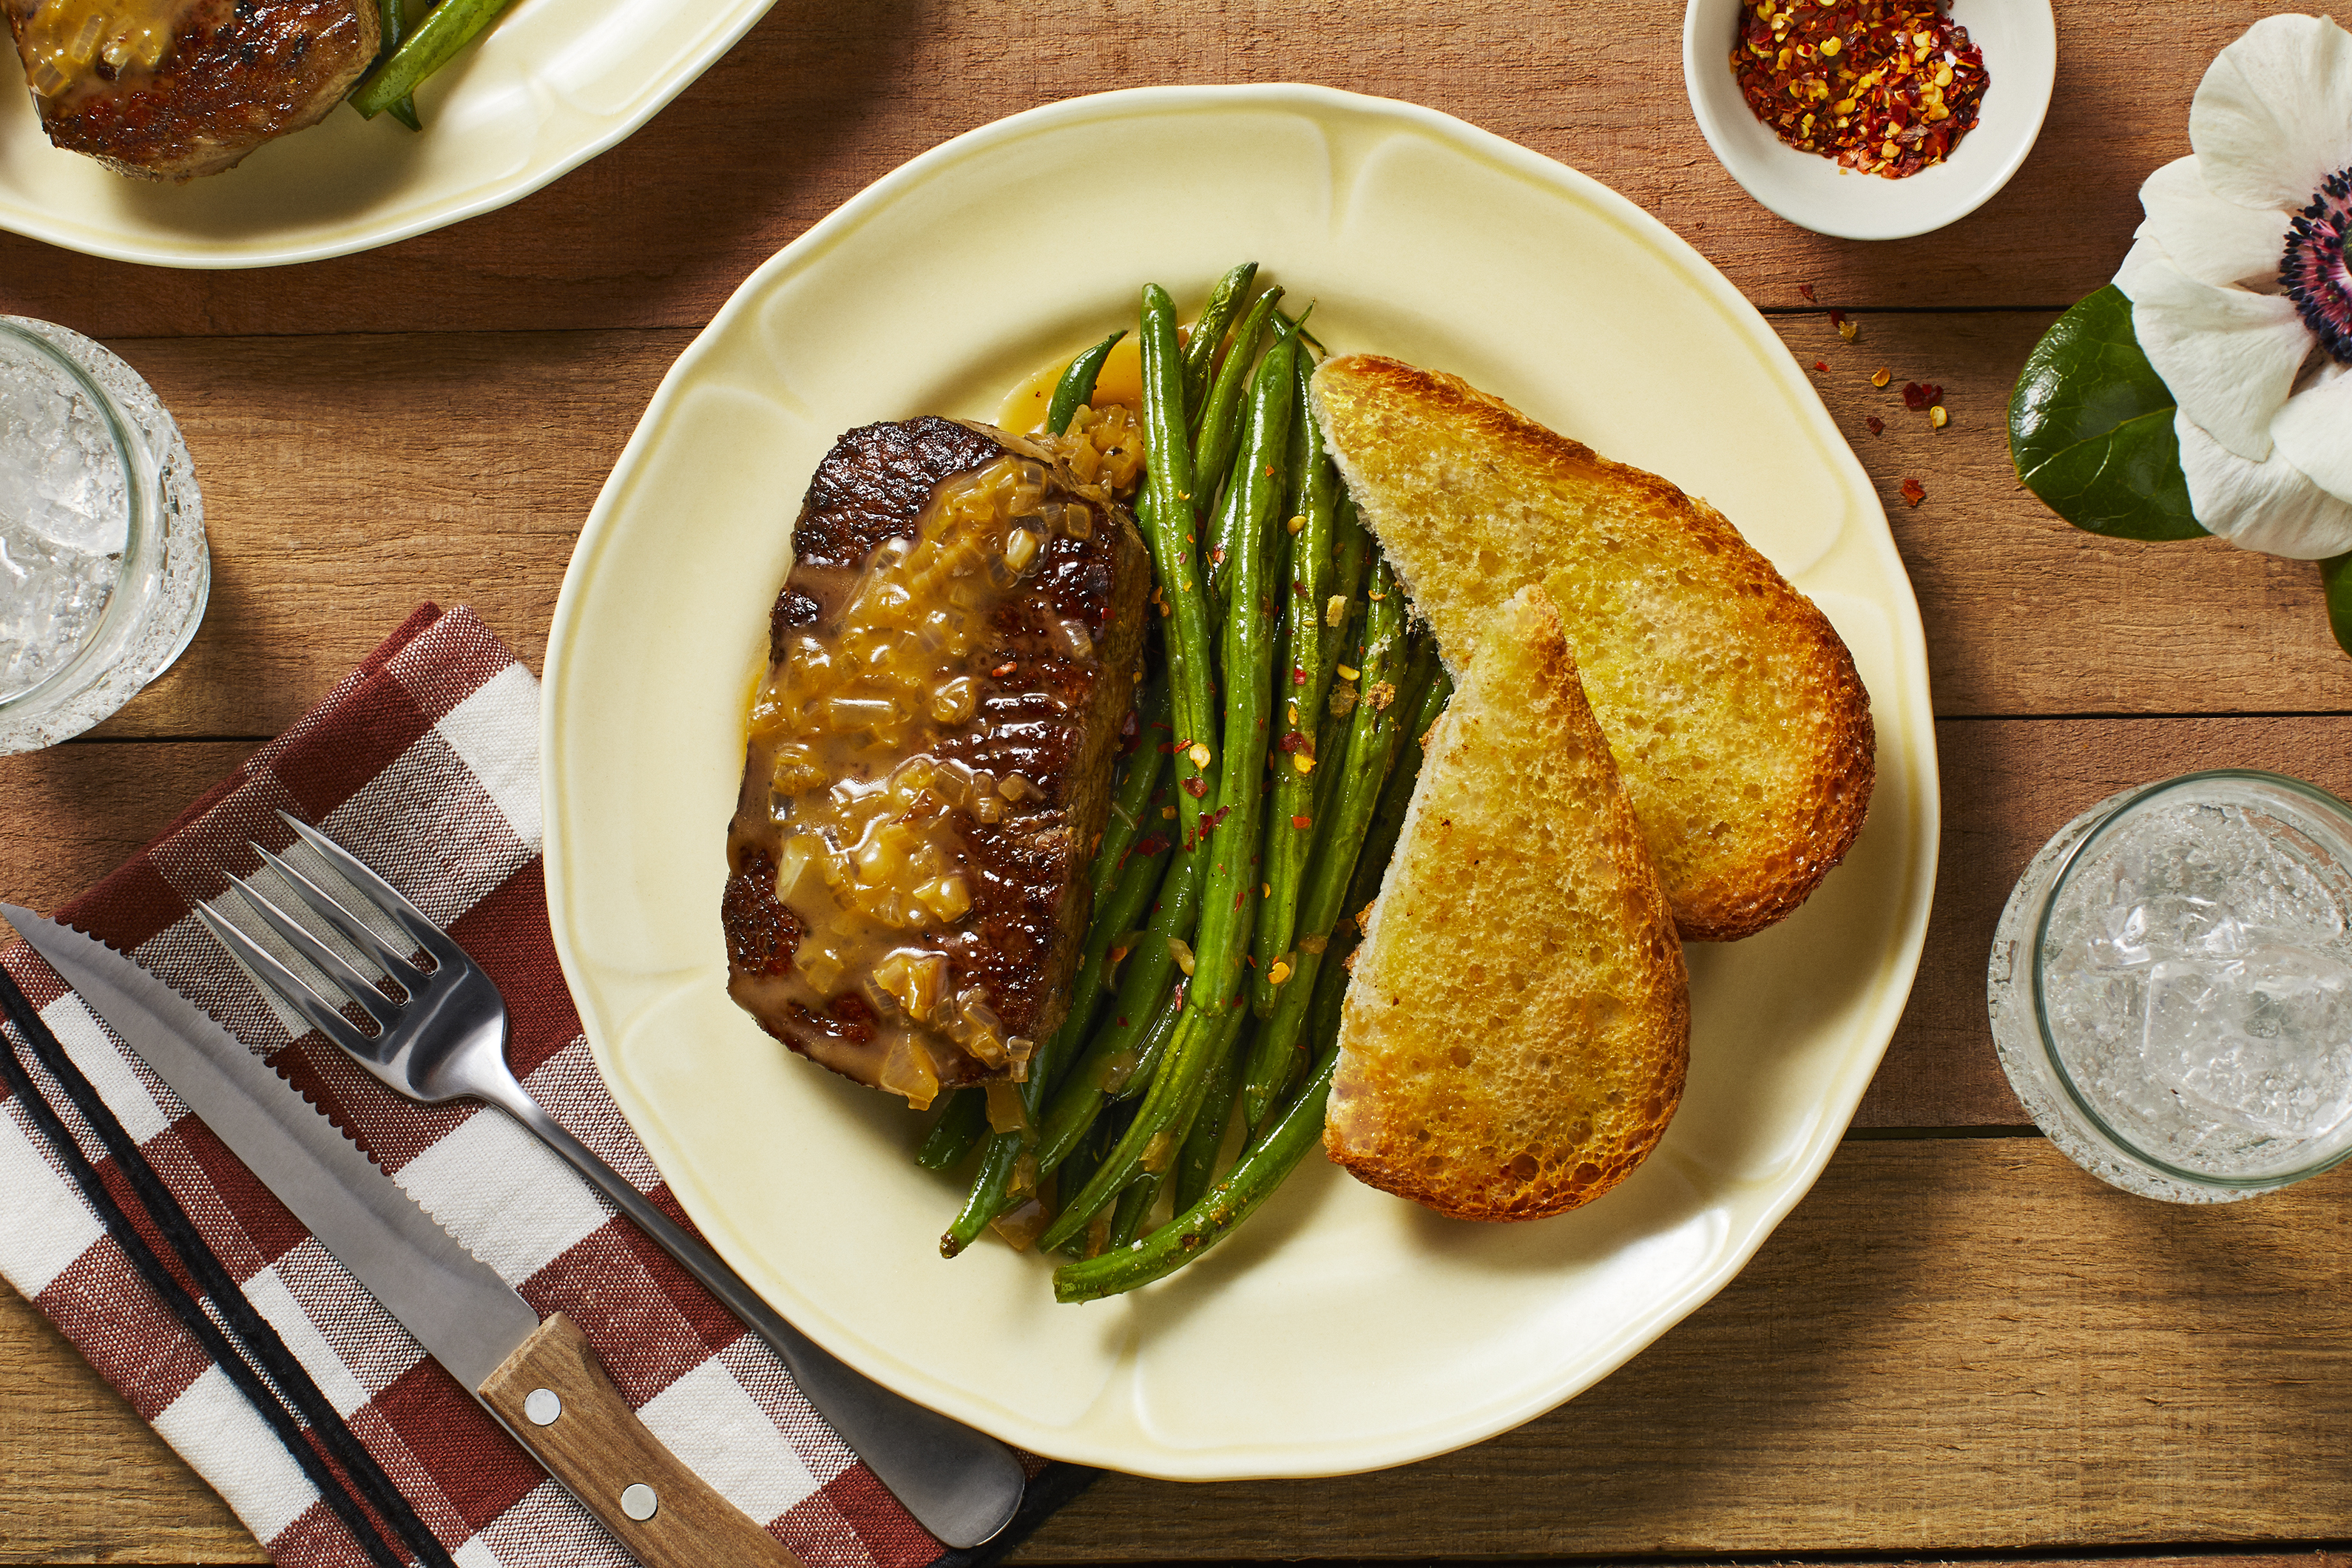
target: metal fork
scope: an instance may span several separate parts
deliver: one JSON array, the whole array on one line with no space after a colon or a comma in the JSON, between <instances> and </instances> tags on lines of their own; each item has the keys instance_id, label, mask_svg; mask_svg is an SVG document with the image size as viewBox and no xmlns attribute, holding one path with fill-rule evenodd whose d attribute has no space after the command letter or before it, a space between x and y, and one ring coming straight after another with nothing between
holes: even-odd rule
<instances>
[{"instance_id":1,"label":"metal fork","mask_svg":"<svg viewBox=\"0 0 2352 1568\"><path fill-rule=\"evenodd\" d=\"M252 847L317 915L357 947L407 994L394 1001L367 974L246 881L237 889L271 928L377 1025L372 1037L268 950L198 903L194 910L218 939L299 1016L395 1092L424 1103L473 1097L503 1110L575 1167L774 1350L813 1405L928 1531L951 1547L974 1547L997 1535L1017 1509L1025 1480L1018 1461L1002 1443L887 1391L834 1358L780 1317L727 1266L550 1117L516 1079L507 1063L508 1012L497 986L460 947L386 880L320 830L280 810L278 816L415 946L404 952L301 870L256 842ZM411 958L418 949L435 966L423 970Z\"/></svg>"}]
</instances>

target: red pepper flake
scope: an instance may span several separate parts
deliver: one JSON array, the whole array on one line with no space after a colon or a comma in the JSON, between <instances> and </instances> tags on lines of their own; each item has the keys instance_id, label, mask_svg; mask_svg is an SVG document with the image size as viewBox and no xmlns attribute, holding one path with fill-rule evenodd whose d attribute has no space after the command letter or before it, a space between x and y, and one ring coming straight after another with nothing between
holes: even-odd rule
<instances>
[{"instance_id":1,"label":"red pepper flake","mask_svg":"<svg viewBox=\"0 0 2352 1568\"><path fill-rule=\"evenodd\" d=\"M1809 283L1801 283L1797 286L1801 295L1808 303L1818 303L1817 299L1813 286Z\"/></svg>"},{"instance_id":2,"label":"red pepper flake","mask_svg":"<svg viewBox=\"0 0 2352 1568\"><path fill-rule=\"evenodd\" d=\"M988 672L992 678L1003 679L1011 676L1017 668L1017 662L1009 660Z\"/></svg>"},{"instance_id":3,"label":"red pepper flake","mask_svg":"<svg viewBox=\"0 0 2352 1568\"><path fill-rule=\"evenodd\" d=\"M1298 730L1286 731L1276 743L1276 749L1286 754L1295 754L1307 743L1306 735Z\"/></svg>"},{"instance_id":4,"label":"red pepper flake","mask_svg":"<svg viewBox=\"0 0 2352 1568\"><path fill-rule=\"evenodd\" d=\"M1311 817L1306 815L1292 815L1291 823L1294 828L1300 831L1308 830L1312 825Z\"/></svg>"},{"instance_id":5,"label":"red pepper flake","mask_svg":"<svg viewBox=\"0 0 2352 1568\"><path fill-rule=\"evenodd\" d=\"M1303 686L1308 682L1308 674L1302 666L1295 666L1292 674L1293 682L1295 686Z\"/></svg>"},{"instance_id":6,"label":"red pepper flake","mask_svg":"<svg viewBox=\"0 0 2352 1568\"><path fill-rule=\"evenodd\" d=\"M1907 477L1901 481L1900 493L1908 506L1915 509L1924 501L1927 494L1917 479Z\"/></svg>"},{"instance_id":7,"label":"red pepper flake","mask_svg":"<svg viewBox=\"0 0 2352 1568\"><path fill-rule=\"evenodd\" d=\"M1871 434L1877 436L1882 436L1885 428L1884 421L1874 416L1866 417L1865 424Z\"/></svg>"},{"instance_id":8,"label":"red pepper flake","mask_svg":"<svg viewBox=\"0 0 2352 1568\"><path fill-rule=\"evenodd\" d=\"M1203 798L1207 792L1207 783L1204 777L1196 776L1183 781L1181 787L1196 799Z\"/></svg>"},{"instance_id":9,"label":"red pepper flake","mask_svg":"<svg viewBox=\"0 0 2352 1568\"><path fill-rule=\"evenodd\" d=\"M1901 395L1907 409L1923 412L1942 400L1943 389L1940 385L1906 383Z\"/></svg>"},{"instance_id":10,"label":"red pepper flake","mask_svg":"<svg viewBox=\"0 0 2352 1568\"><path fill-rule=\"evenodd\" d=\"M1800 151L1818 153L1863 173L1901 179L1944 160L1975 124L1988 79L1980 50L1946 12L1947 0L1751 0L1744 5L1728 62L1751 110L1785 142Z\"/></svg>"},{"instance_id":11,"label":"red pepper flake","mask_svg":"<svg viewBox=\"0 0 2352 1568\"><path fill-rule=\"evenodd\" d=\"M1816 360L1812 368L1818 373L1826 374L1830 371L1830 367L1825 361Z\"/></svg>"}]
</instances>

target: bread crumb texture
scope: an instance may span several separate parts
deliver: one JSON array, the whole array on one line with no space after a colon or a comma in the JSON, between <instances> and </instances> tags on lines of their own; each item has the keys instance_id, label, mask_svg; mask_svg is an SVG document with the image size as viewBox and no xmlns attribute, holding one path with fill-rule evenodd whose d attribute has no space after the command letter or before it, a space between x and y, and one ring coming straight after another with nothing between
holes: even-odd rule
<instances>
[{"instance_id":1,"label":"bread crumb texture","mask_svg":"<svg viewBox=\"0 0 2352 1568\"><path fill-rule=\"evenodd\" d=\"M1658 1142L1684 1089L1689 1026L1686 971L1674 921L1607 743L1588 706L1557 619L1540 589L1529 587L1493 611L1476 654L1430 741L1398 854L1388 869L1347 994L1326 1131L1327 1152L1367 1183L1457 1217L1493 1220L1536 1218L1580 1205L1621 1182Z\"/></svg>"},{"instance_id":2,"label":"bread crumb texture","mask_svg":"<svg viewBox=\"0 0 2352 1568\"><path fill-rule=\"evenodd\" d=\"M1353 494L1457 678L1506 600L1528 584L1540 584L1554 605L1686 940L1728 940L1754 933L1794 910L1848 850L1863 826L1874 777L1874 742L1867 694L1836 630L1720 513L1656 476L1602 458L1456 378L1371 355L1328 359L1313 377L1315 409Z\"/></svg>"}]
</instances>

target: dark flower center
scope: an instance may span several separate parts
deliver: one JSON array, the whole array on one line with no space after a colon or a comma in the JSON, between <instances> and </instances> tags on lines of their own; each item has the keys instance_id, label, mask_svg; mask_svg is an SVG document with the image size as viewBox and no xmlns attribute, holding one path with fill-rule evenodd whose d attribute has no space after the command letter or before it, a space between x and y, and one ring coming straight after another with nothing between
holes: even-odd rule
<instances>
[{"instance_id":1,"label":"dark flower center","mask_svg":"<svg viewBox=\"0 0 2352 1568\"><path fill-rule=\"evenodd\" d=\"M2352 275L2347 275L2347 240L2352 234L2352 167L2328 176L2308 206L2291 221L2280 273L2280 281L2323 346L2339 362L2352 364Z\"/></svg>"}]
</instances>

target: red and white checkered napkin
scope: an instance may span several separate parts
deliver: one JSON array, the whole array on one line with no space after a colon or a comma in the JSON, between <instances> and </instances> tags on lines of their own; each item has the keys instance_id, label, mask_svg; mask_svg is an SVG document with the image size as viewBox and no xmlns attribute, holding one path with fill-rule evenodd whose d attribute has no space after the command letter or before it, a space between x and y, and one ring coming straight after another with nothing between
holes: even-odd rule
<instances>
[{"instance_id":1,"label":"red and white checkered napkin","mask_svg":"<svg viewBox=\"0 0 2352 1568\"><path fill-rule=\"evenodd\" d=\"M278 806L318 824L383 873L467 949L500 987L512 1016L511 1065L551 1113L675 1217L685 1220L595 1070L552 950L541 877L537 681L473 615L421 609L309 715L192 807L154 845L58 914L125 952L214 1014L358 1132L385 1170L544 1314L561 1309L583 1328L623 1393L668 1447L812 1564L928 1565L943 1552L812 1411L772 1352L552 1154L502 1114L467 1102L426 1109L397 1097L279 1014L188 910L257 867L247 839L284 847ZM460 1565L629 1565L629 1556L507 1436L21 942L0 958L164 1180L212 1248ZM281 1565L363 1564L361 1551L268 1428L137 1277L15 1100L0 1106L0 1270L221 1494ZM58 1086L37 1073L38 1087L102 1160Z\"/></svg>"}]
</instances>

